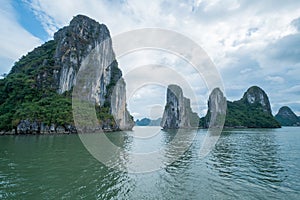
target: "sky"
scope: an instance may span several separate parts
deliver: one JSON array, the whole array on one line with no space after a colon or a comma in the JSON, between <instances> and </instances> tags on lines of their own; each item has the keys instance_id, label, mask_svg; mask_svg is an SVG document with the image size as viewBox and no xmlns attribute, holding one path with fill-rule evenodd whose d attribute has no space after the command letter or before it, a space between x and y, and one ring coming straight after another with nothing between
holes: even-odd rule
<instances>
[{"instance_id":1,"label":"sky","mask_svg":"<svg viewBox=\"0 0 300 200\"><path fill-rule=\"evenodd\" d=\"M9 72L14 62L31 50L45 42L53 38L53 34L60 28L67 25L73 17L79 14L84 14L107 26L112 36L136 29L152 27L175 31L188 37L202 47L215 65L222 78L226 96L228 100L238 100L249 87L253 85L259 86L265 90L269 97L274 115L281 106L288 105L300 116L300 0L279 1L275 0L189 0L185 1L167 0L142 1L138 0L50 0L1 0L0 12L0 37L1 41L0 52L0 74ZM190 89L183 88L184 95L192 99L192 107L201 117L205 114L207 107L208 91L202 77L190 68L188 63L177 57L166 53L150 50L142 50L118 59L125 79L133 69L146 65L153 64L167 66L181 74ZM129 110L136 118L147 117L156 118L160 116L164 106L166 86L157 84L148 84L136 90L134 94L127 96ZM130 85L130 80L125 81Z\"/></svg>"}]
</instances>

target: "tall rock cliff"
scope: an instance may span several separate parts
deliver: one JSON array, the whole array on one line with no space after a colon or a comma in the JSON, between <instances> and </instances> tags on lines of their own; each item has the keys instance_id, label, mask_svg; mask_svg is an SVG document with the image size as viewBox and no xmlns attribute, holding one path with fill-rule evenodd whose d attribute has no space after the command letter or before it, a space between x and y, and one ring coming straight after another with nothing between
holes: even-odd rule
<instances>
[{"instance_id":1,"label":"tall rock cliff","mask_svg":"<svg viewBox=\"0 0 300 200\"><path fill-rule=\"evenodd\" d=\"M209 97L208 104L208 109L206 117L202 120L204 120L202 126L204 126L205 128L212 127L210 128L217 127L218 127L224 124L226 114L227 106L227 102L225 96L224 98L223 92L218 88L214 88Z\"/></svg>"},{"instance_id":2,"label":"tall rock cliff","mask_svg":"<svg viewBox=\"0 0 300 200\"><path fill-rule=\"evenodd\" d=\"M2 96L0 107L0 130L8 131L14 128L16 133L20 132L43 132L53 130L57 131L58 126L63 128L66 132L70 131L70 126L73 122L72 118L71 99L72 88L76 85L76 78L80 68L87 57L97 46L97 52L94 59L99 76L96 83L90 88L93 92L93 97L98 108L97 114L102 125L111 130L122 129L131 129L134 124L133 120L126 107L126 86L125 82L122 78L122 73L118 66L112 46L112 42L108 28L104 24L100 24L94 20L82 15L78 15L73 18L69 25L57 31L54 35L54 40L49 41L33 50L16 62L8 76L4 79L0 81L0 93ZM36 127L33 131L31 127ZM116 91L115 95L112 91Z\"/></svg>"},{"instance_id":3,"label":"tall rock cliff","mask_svg":"<svg viewBox=\"0 0 300 200\"><path fill-rule=\"evenodd\" d=\"M267 95L264 90L263 90L257 86L252 86L245 92L241 101L251 106L255 106L258 105L264 112L269 114L272 115L271 107L270 104L269 99Z\"/></svg>"},{"instance_id":4,"label":"tall rock cliff","mask_svg":"<svg viewBox=\"0 0 300 200\"><path fill-rule=\"evenodd\" d=\"M109 30L107 28L104 24L100 24L97 22L87 17L82 15L78 15L72 19L69 25L61 29L54 34L54 40L56 41L57 45L55 53L55 64L60 67L57 78L58 86L58 92L62 93L70 90L75 83L77 73L83 60L96 46L102 42L106 41L108 45L102 45L99 70L103 70L103 77L102 81L104 85L100 91L102 101L107 90L105 86L109 84L111 76L111 70L109 69L111 61L115 60L111 42ZM122 77L120 72L119 76L118 78Z\"/></svg>"},{"instance_id":5,"label":"tall rock cliff","mask_svg":"<svg viewBox=\"0 0 300 200\"><path fill-rule=\"evenodd\" d=\"M288 107L286 106L284 106L280 108L278 112L275 116L275 119L283 126L300 126L300 120L298 116Z\"/></svg>"},{"instance_id":6,"label":"tall rock cliff","mask_svg":"<svg viewBox=\"0 0 300 200\"><path fill-rule=\"evenodd\" d=\"M225 122L225 127L246 128L279 128L280 124L276 121L272 114L270 103L267 94L260 88L256 86L252 86L246 91L241 99L237 101L227 101L227 106ZM225 104L225 99L220 91L215 89L210 96L208 103L208 111L205 117L201 118L200 123L200 127L208 128L210 124L211 110L217 108L212 108L215 106L211 102L223 101ZM219 109L220 113L224 112Z\"/></svg>"},{"instance_id":7,"label":"tall rock cliff","mask_svg":"<svg viewBox=\"0 0 300 200\"><path fill-rule=\"evenodd\" d=\"M125 130L132 129L134 122L126 106L126 84L122 77L122 73L118 66L112 46L112 43L109 31L106 26L95 21L85 16L79 15L70 21L70 25L61 29L54 35L54 39L57 43L57 46L55 56L55 63L61 67L57 77L58 88L58 92L61 93L68 91L76 84L76 79L78 71L84 60L89 56L88 64L95 65L95 73L90 75L96 76L97 81L94 83L89 83L86 87L92 90L93 94L92 96L100 107L106 106L110 107L110 112L113 116L118 129Z\"/></svg>"},{"instance_id":8,"label":"tall rock cliff","mask_svg":"<svg viewBox=\"0 0 300 200\"><path fill-rule=\"evenodd\" d=\"M227 110L226 114L225 127L237 127L258 128L279 128L280 124L276 121L272 114L270 103L267 94L260 88L256 86L252 86L245 92L243 96L240 100L231 102L232 101L227 101Z\"/></svg>"},{"instance_id":9,"label":"tall rock cliff","mask_svg":"<svg viewBox=\"0 0 300 200\"><path fill-rule=\"evenodd\" d=\"M109 100L111 107L111 112L114 116L119 129L124 130L131 130L134 125L133 117L130 114L127 109L126 98L126 86L125 82L123 78L121 78L118 82L113 91L110 101Z\"/></svg>"},{"instance_id":10,"label":"tall rock cliff","mask_svg":"<svg viewBox=\"0 0 300 200\"><path fill-rule=\"evenodd\" d=\"M197 114L192 111L190 104L190 100L187 98L183 96L183 94L182 90L179 86L175 85L169 85L167 89L166 104L163 115L161 123L161 126L165 129L170 129L187 128L198 127L199 122L199 118Z\"/></svg>"}]
</instances>

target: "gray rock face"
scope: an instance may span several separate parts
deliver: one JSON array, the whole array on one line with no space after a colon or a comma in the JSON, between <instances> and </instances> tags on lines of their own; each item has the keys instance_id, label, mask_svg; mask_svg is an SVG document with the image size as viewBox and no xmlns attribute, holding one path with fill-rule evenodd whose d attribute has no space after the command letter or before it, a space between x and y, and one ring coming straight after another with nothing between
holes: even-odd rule
<instances>
[{"instance_id":1,"label":"gray rock face","mask_svg":"<svg viewBox=\"0 0 300 200\"><path fill-rule=\"evenodd\" d=\"M62 93L70 90L75 83L77 73L79 69L83 59L96 47L96 45L110 38L110 33L106 26L95 21L87 17L82 15L78 15L72 19L69 25L61 29L54 34L54 39L57 44L55 55L55 64L60 66L59 74L57 82L58 82L58 92ZM107 67L112 63L105 62L114 60L114 54L112 48L111 41L109 45L102 50L104 55L101 60L103 65ZM110 74L108 71L104 76L103 82L109 83L110 79Z\"/></svg>"},{"instance_id":2,"label":"gray rock face","mask_svg":"<svg viewBox=\"0 0 300 200\"><path fill-rule=\"evenodd\" d=\"M71 125L63 126L57 126L54 124L53 124L50 126L48 126L41 122L26 120L21 120L17 127L17 130L16 130L18 134L29 134L27 133L33 134L37 134L56 133L75 133L77 132L75 127Z\"/></svg>"},{"instance_id":3,"label":"gray rock face","mask_svg":"<svg viewBox=\"0 0 300 200\"><path fill-rule=\"evenodd\" d=\"M215 88L211 93L209 97L208 104L208 114L209 122L207 121L205 125L205 127L217 127L221 124L224 124L226 115L227 103L227 101L223 94L223 93L219 88Z\"/></svg>"},{"instance_id":4,"label":"gray rock face","mask_svg":"<svg viewBox=\"0 0 300 200\"><path fill-rule=\"evenodd\" d=\"M256 86L253 86L246 91L241 99L236 101L226 101L220 89L214 89L211 94L208 103L208 111L205 117L201 118L200 126L206 128L211 127L215 128L219 128L222 121L219 120L225 120L224 127L237 128L280 128L280 124L276 121L271 112L270 103L266 94L262 89ZM226 114L224 109L224 108L226 108Z\"/></svg>"},{"instance_id":5,"label":"gray rock face","mask_svg":"<svg viewBox=\"0 0 300 200\"><path fill-rule=\"evenodd\" d=\"M167 91L166 105L164 111L161 123L161 126L165 129L170 129L187 128L198 127L199 122L199 118L197 114L193 112L190 106L190 100L187 98L183 96L183 94L182 90L179 86L175 85L169 85Z\"/></svg>"},{"instance_id":6,"label":"gray rock face","mask_svg":"<svg viewBox=\"0 0 300 200\"><path fill-rule=\"evenodd\" d=\"M263 108L264 112L268 113L272 115L272 113L270 103L267 94L260 88L256 86L252 86L247 90L242 99L245 102L249 104L261 104Z\"/></svg>"},{"instance_id":7,"label":"gray rock face","mask_svg":"<svg viewBox=\"0 0 300 200\"><path fill-rule=\"evenodd\" d=\"M275 119L283 126L300 126L300 120L292 110L288 107L286 106L284 106L280 108L278 112L275 116Z\"/></svg>"},{"instance_id":8,"label":"gray rock face","mask_svg":"<svg viewBox=\"0 0 300 200\"><path fill-rule=\"evenodd\" d=\"M109 31L105 25L99 23L94 20L82 15L78 15L72 19L69 25L61 29L54 35L54 39L46 42L29 53L16 62L7 78L0 84L1 100L0 106L1 116L6 112L7 108L16 107L16 111L11 109L8 115L3 118L5 122L0 124L1 132L28 133L57 132L74 132L72 125L76 124L74 119L76 109L72 106L76 105L79 96L90 103L92 109L88 113L96 114L93 119L93 127L100 130L101 127L108 131L113 131L121 129L131 129L133 126L133 120L126 108L126 96L125 83L122 77L122 73L118 66L113 49ZM86 75L80 74L88 64L93 71L88 71ZM77 88L81 88L77 94L81 94L76 97L75 92ZM4 84L10 80L12 84ZM115 87L116 94L112 95ZM8 85L10 89L4 89ZM88 92L86 93L80 93L81 91ZM9 106L4 103L5 101Z\"/></svg>"},{"instance_id":9,"label":"gray rock face","mask_svg":"<svg viewBox=\"0 0 300 200\"><path fill-rule=\"evenodd\" d=\"M96 76L90 79L95 79L98 81L88 81L86 77L85 89L93 91L91 96L99 106L110 106L110 112L115 118L118 128L125 130L132 129L134 123L126 107L126 95L125 82L122 78L122 73L118 66L112 46L112 43L109 31L106 26L95 21L85 16L77 15L70 23L70 25L59 30L54 36L57 46L55 54L55 62L60 68L56 81L58 85L57 90L59 94L70 90L76 83L76 78L79 70L83 62L88 62L88 65L95 66L92 70L96 70L88 76ZM117 92L112 96L114 89Z\"/></svg>"},{"instance_id":10,"label":"gray rock face","mask_svg":"<svg viewBox=\"0 0 300 200\"><path fill-rule=\"evenodd\" d=\"M133 119L128 111L126 107L126 94L126 86L125 82L123 78L121 78L116 85L113 92L111 100L111 112L114 116L117 124L121 130L131 130L134 125L134 123Z\"/></svg>"}]
</instances>

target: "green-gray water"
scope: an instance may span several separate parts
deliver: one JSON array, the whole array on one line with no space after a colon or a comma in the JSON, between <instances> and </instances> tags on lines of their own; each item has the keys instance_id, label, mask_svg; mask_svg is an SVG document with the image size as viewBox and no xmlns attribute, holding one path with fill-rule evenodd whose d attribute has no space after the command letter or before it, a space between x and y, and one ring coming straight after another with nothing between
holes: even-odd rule
<instances>
[{"instance_id":1,"label":"green-gray water","mask_svg":"<svg viewBox=\"0 0 300 200\"><path fill-rule=\"evenodd\" d=\"M92 157L84 147L77 135L48 135L0 136L0 199L78 199L82 198L91 199L300 199L300 128L292 127L279 129L260 129L224 130L214 150L205 159L199 159L198 155L201 143L205 135L205 130L198 130L195 140L189 150L178 160L166 168L155 172L143 174L132 174L109 169ZM161 132L149 140L141 140L130 137L124 141L125 148L135 151L150 151L163 146L170 141L171 136L164 132ZM117 140L120 135L132 135L132 133L110 133L110 140ZM144 128L136 127L135 131L149 131L152 127Z\"/></svg>"}]
</instances>

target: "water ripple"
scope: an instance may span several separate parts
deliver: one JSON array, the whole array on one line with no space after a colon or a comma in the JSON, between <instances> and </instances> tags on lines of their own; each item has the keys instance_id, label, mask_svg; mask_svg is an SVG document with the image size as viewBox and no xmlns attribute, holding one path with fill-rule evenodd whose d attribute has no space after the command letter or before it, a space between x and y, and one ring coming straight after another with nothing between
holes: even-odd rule
<instances>
[{"instance_id":1,"label":"water ripple","mask_svg":"<svg viewBox=\"0 0 300 200\"><path fill-rule=\"evenodd\" d=\"M299 199L300 195L299 177L300 173L300 135L298 129L288 129L284 128L276 130L229 130L224 132L220 138L214 150L204 159L199 159L198 153L206 132L203 130L199 130L193 143L187 151L178 159L164 169L152 173L138 174L131 174L108 168L92 157L82 145L77 135L45 136L6 136L0 137L0 199L132 199L275 199ZM130 134L122 133L122 141L119 145L129 151L137 152L141 150L151 150L163 147L175 136L167 133L158 134L149 141L136 140ZM164 156L168 159L175 155L177 148L172 149L166 149ZM118 141L118 134L109 137L113 142ZM183 138L178 145L187 143Z\"/></svg>"}]
</instances>

